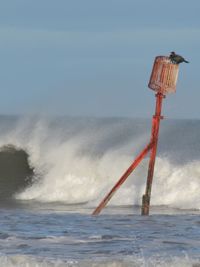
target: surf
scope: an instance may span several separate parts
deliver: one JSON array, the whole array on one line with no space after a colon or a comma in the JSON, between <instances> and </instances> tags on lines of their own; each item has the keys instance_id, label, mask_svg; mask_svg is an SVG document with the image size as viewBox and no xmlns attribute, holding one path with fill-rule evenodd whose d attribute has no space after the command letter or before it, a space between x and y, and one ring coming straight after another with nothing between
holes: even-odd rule
<instances>
[{"instance_id":1,"label":"surf","mask_svg":"<svg viewBox=\"0 0 200 267\"><path fill-rule=\"evenodd\" d=\"M19 201L37 201L45 203L61 202L67 204L78 204L83 203L90 207L94 207L110 189L133 160L142 147L148 142L150 135L150 121L145 119L117 118L74 118L70 117L52 118L45 118L36 116L23 118L17 117L12 120L8 117L0 119L2 127L0 131L0 145L2 153L6 153L9 164L7 170L13 169L13 176L8 173L12 182L8 180L4 174L0 172L0 179L5 182L1 194L2 198L8 197ZM163 122L161 126L160 138L158 146L158 156L156 162L152 196L152 205L158 206L165 205L173 208L188 209L200 209L200 198L198 192L200 184L200 161L198 136L200 132L200 121L193 121L179 120ZM141 205L141 196L144 192L147 173L148 159L145 159L136 171L132 174L110 202L110 206L133 205ZM6 165L0 157L0 164ZM24 162L18 164L19 158ZM16 178L21 171L20 178Z\"/></svg>"}]
</instances>

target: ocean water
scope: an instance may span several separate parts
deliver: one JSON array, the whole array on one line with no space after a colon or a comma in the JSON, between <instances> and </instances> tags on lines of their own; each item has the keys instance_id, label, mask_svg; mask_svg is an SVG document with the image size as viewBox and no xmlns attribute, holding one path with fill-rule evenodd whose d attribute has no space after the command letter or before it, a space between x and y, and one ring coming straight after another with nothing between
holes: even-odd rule
<instances>
[{"instance_id":1,"label":"ocean water","mask_svg":"<svg viewBox=\"0 0 200 267\"><path fill-rule=\"evenodd\" d=\"M22 267L65 266L121 267L138 266L200 266L200 120L162 120L161 125L151 202L150 216L140 216L141 199L144 192L148 165L148 155L117 192L107 206L98 217L91 214L100 201L116 182L133 161L135 157L149 141L151 129L151 119L101 118L83 118L61 117L57 118L0 116L0 267L18 266Z\"/></svg>"}]
</instances>

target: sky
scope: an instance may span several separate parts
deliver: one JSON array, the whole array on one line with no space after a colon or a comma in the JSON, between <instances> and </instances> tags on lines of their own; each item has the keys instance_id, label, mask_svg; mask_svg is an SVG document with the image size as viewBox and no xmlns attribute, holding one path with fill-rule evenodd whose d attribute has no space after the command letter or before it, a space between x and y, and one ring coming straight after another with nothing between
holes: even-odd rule
<instances>
[{"instance_id":1,"label":"sky","mask_svg":"<svg viewBox=\"0 0 200 267\"><path fill-rule=\"evenodd\" d=\"M154 59L158 55L168 55L172 50L185 57L190 63L180 65L176 94L169 94L164 101L163 110L163 115L168 118L183 118L200 119L200 70L199 66L200 60L200 0L194 0L64 0L0 0L0 89L1 93L0 102L0 114L33 114L37 113L55 115L109 117L151 117L154 112L155 101L154 92L148 88L148 84Z\"/></svg>"}]
</instances>

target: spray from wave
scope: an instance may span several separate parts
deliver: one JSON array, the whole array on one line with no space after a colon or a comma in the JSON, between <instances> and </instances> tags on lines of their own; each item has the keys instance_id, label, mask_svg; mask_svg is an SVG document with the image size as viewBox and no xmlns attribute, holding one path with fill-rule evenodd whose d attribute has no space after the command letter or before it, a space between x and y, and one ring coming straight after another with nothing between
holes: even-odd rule
<instances>
[{"instance_id":1,"label":"spray from wave","mask_svg":"<svg viewBox=\"0 0 200 267\"><path fill-rule=\"evenodd\" d=\"M137 154L149 140L150 134L150 126L149 121L136 119L109 119L69 118L43 119L34 118L18 119L12 120L3 118L3 126L0 132L0 147L4 148L8 144L14 145L14 163L9 159L10 164L23 170L17 162L18 158L24 158L27 163L23 165L25 169L20 176L21 181L30 181L19 184L19 178L16 186L12 181L13 188L8 195L12 195L19 200L50 202L64 202L68 204L86 203L90 206L95 206L114 184L131 163ZM156 163L152 196L152 205L165 205L178 208L200 209L200 198L198 190L200 183L199 144L197 140L200 130L200 123L196 121L171 121L161 126L161 134L159 144L158 157ZM112 205L140 205L142 195L144 191L148 165L148 158L146 158L115 195L110 203ZM0 179L5 181L2 173L0 173ZM4 185L5 190L9 186L10 182ZM12 153L6 152L10 159ZM194 127L194 131L190 132L191 126ZM2 160L0 153L0 164Z\"/></svg>"}]
</instances>

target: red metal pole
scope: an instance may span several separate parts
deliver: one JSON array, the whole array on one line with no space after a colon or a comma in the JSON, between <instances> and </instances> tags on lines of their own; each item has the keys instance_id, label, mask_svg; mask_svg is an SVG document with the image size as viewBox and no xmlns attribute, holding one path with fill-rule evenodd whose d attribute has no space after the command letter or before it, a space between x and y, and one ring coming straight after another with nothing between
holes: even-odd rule
<instances>
[{"instance_id":1,"label":"red metal pole","mask_svg":"<svg viewBox=\"0 0 200 267\"><path fill-rule=\"evenodd\" d=\"M128 177L138 165L149 151L150 150L152 149L153 144L151 141L142 151L136 158L134 161L131 165L122 176L111 190L105 197L99 205L94 211L92 214L93 215L98 215L101 211L106 205L112 197L114 194L125 181Z\"/></svg>"},{"instance_id":2,"label":"red metal pole","mask_svg":"<svg viewBox=\"0 0 200 267\"><path fill-rule=\"evenodd\" d=\"M161 93L158 92L156 95L156 106L155 115L153 116L152 123L152 127L151 142L153 145L151 151L149 165L145 194L143 196L142 203L142 207L141 214L144 215L149 215L149 211L150 203L151 193L153 178L155 162L157 149L158 138L159 132L160 120L164 118L161 115L162 104L162 100L166 96Z\"/></svg>"}]
</instances>

